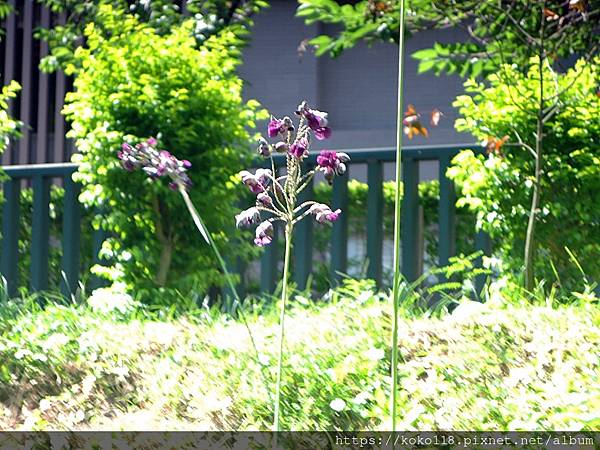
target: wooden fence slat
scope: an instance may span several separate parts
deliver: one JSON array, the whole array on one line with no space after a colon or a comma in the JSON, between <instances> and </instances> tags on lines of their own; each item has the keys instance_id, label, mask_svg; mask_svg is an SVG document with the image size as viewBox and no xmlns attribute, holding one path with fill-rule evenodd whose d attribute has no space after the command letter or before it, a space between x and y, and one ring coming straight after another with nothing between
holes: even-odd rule
<instances>
[{"instance_id":1,"label":"wooden fence slat","mask_svg":"<svg viewBox=\"0 0 600 450\"><path fill-rule=\"evenodd\" d=\"M38 92L37 91L38 101L37 121L36 134L36 163L43 163L48 162L48 118L49 114L48 110L49 104L49 75L36 68L33 69L39 71ZM50 27L50 10L41 5L41 20L40 25L45 28ZM40 60L49 54L48 43L44 40L40 40Z\"/></svg>"},{"instance_id":2,"label":"wooden fence slat","mask_svg":"<svg viewBox=\"0 0 600 450\"><path fill-rule=\"evenodd\" d=\"M10 0L9 3L13 10L7 17L5 23L5 36L3 37L6 43L5 46L4 70L3 77L4 85L8 85L15 77L15 58L16 36L16 16L14 12L16 9L16 4L15 0ZM2 164L7 165L12 163L11 153L12 153L13 142L11 142L2 155ZM10 99L9 102L8 113L12 118L14 111L14 100Z\"/></svg>"},{"instance_id":3,"label":"wooden fence slat","mask_svg":"<svg viewBox=\"0 0 600 450\"><path fill-rule=\"evenodd\" d=\"M32 290L37 291L46 290L48 287L48 267L49 245L49 211L50 189L50 179L42 176L35 176L33 180L32 240L31 257L31 286Z\"/></svg>"},{"instance_id":4,"label":"wooden fence slat","mask_svg":"<svg viewBox=\"0 0 600 450\"><path fill-rule=\"evenodd\" d=\"M451 155L440 158L438 175L439 179L440 193L438 209L439 215L438 254L438 260L440 267L447 265L450 257L456 255L455 241L455 210L456 196L454 184L445 174L450 164Z\"/></svg>"},{"instance_id":5,"label":"wooden fence slat","mask_svg":"<svg viewBox=\"0 0 600 450\"><path fill-rule=\"evenodd\" d=\"M23 27L23 43L22 74L21 83L22 89L20 93L21 103L20 119L24 124L19 141L19 149L18 160L20 164L25 164L29 163L29 154L31 135L30 126L31 128L31 110L32 80L32 71L38 68L33 66L33 54L32 50L33 38L33 9L34 5L33 0L24 0Z\"/></svg>"},{"instance_id":6,"label":"wooden fence slat","mask_svg":"<svg viewBox=\"0 0 600 450\"><path fill-rule=\"evenodd\" d=\"M418 250L419 224L418 215L419 211L418 192L418 182L419 176L418 165L418 161L410 158L405 158L402 163L403 198L401 208L401 271L408 281L413 281L417 279L419 275L419 259Z\"/></svg>"},{"instance_id":7,"label":"wooden fence slat","mask_svg":"<svg viewBox=\"0 0 600 450\"><path fill-rule=\"evenodd\" d=\"M383 162L373 159L368 162L367 173L368 188L367 205L367 257L368 261L367 274L368 278L375 280L378 286L381 286L382 280L382 255L383 233L383 208L384 204L383 189Z\"/></svg>"},{"instance_id":8,"label":"wooden fence slat","mask_svg":"<svg viewBox=\"0 0 600 450\"><path fill-rule=\"evenodd\" d=\"M338 283L343 279L341 275L347 273L348 254L347 256L348 244L348 216L349 212L348 207L348 171L342 176L337 176L334 180L332 198L332 210L340 209L343 211L333 225L331 247L331 278L333 283Z\"/></svg>"},{"instance_id":9,"label":"wooden fence slat","mask_svg":"<svg viewBox=\"0 0 600 450\"><path fill-rule=\"evenodd\" d=\"M66 91L66 75L62 70L56 71L55 82L54 133L53 158L55 162L67 161L68 160L65 148L65 119L61 112L63 108ZM62 25L66 23L66 13L63 12L59 14L58 24Z\"/></svg>"},{"instance_id":10,"label":"wooden fence slat","mask_svg":"<svg viewBox=\"0 0 600 450\"><path fill-rule=\"evenodd\" d=\"M19 215L20 179L10 180L3 183L4 204L3 209L2 238L1 263L1 267L2 275L5 279L7 284L7 292L9 296L16 296L18 280L18 247Z\"/></svg>"},{"instance_id":11,"label":"wooden fence slat","mask_svg":"<svg viewBox=\"0 0 600 450\"><path fill-rule=\"evenodd\" d=\"M313 224L314 220L311 215L302 220L295 228L293 255L294 257L294 278L297 288L301 290L305 290L308 277L311 275L313 258ZM314 199L314 187L312 179L309 185L300 193L297 204ZM304 173L313 169L311 165L306 165Z\"/></svg>"},{"instance_id":12,"label":"wooden fence slat","mask_svg":"<svg viewBox=\"0 0 600 450\"><path fill-rule=\"evenodd\" d=\"M62 270L64 274L61 278L61 291L66 298L77 290L80 270L80 250L81 228L81 206L78 199L80 191L80 185L72 180L72 176L67 176L64 181L63 217L62 242L62 248L63 252L62 261Z\"/></svg>"}]
</instances>

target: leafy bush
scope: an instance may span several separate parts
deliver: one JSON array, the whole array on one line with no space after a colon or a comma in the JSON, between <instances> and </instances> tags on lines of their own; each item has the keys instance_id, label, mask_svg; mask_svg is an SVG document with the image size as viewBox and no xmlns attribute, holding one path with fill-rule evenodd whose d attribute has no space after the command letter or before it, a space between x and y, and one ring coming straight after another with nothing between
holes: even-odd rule
<instances>
[{"instance_id":1,"label":"leafy bush","mask_svg":"<svg viewBox=\"0 0 600 450\"><path fill-rule=\"evenodd\" d=\"M581 61L565 74L559 74L547 68L544 97L549 98L558 92L558 107L545 126L544 147L544 159L537 243L541 256L536 263L536 272L540 278L552 279L567 287L579 279L579 270L572 260L576 258L593 280L600 281L600 244L597 238L600 233L600 198L597 194L600 187L600 98L597 93L600 80L600 58L588 63ZM492 154L487 157L474 155L468 150L456 156L448 174L457 184L462 193L457 205L467 207L477 214L478 225L494 237L506 268L516 274L520 273L523 262L522 252L529 213L530 198L534 179L534 159L526 147L535 148L535 115L539 84L535 69L523 75L513 67L505 66L506 76L514 81L509 87L495 74L487 78L487 83L478 83L472 80L465 82L466 95L458 97L455 103L463 117L456 121L456 130L469 132L481 140L508 136L508 140L516 145L505 145L501 154ZM516 104L514 98L521 99Z\"/></svg>"},{"instance_id":2,"label":"leafy bush","mask_svg":"<svg viewBox=\"0 0 600 450\"><path fill-rule=\"evenodd\" d=\"M43 310L34 299L3 301L0 318L0 428L6 429L268 429L272 423L271 389L264 388L263 377L273 386L277 351L277 310L273 304L259 309L248 319L260 353L256 359L244 325L215 311L203 309L174 318L165 310L152 314L115 288L99 291L83 305L53 303ZM597 298L592 295L574 302L548 297L540 290L536 302L522 301L523 291L513 286L494 287L486 304L463 302L450 315L446 311L417 313L411 303L403 304L399 332L401 359L400 367L399 415L402 429L465 430L577 430L597 424L600 404L600 312ZM289 316L283 399L284 429L305 430L388 429L390 297L375 292L371 282L349 282L317 304L296 296Z\"/></svg>"},{"instance_id":3,"label":"leafy bush","mask_svg":"<svg viewBox=\"0 0 600 450\"><path fill-rule=\"evenodd\" d=\"M192 163L190 175L195 185L190 194L224 254L247 255L251 247L242 243L232 225L236 202L240 189L234 177L249 157L249 135L247 129L254 127L255 120L264 116L254 101L244 104L241 98L242 82L234 72L238 63L235 49L228 45L237 38L226 30L208 39L199 50L191 33L191 21L173 28L170 34L160 36L149 25L141 24L133 17L106 5L100 7L95 23L86 27L87 48L80 48L74 53L82 68L76 73L75 92L67 95L65 113L72 122L70 136L76 138L79 152L73 159L80 167L74 178L85 185L80 198L85 204L104 210L104 219L96 218L96 226L102 225L112 235L104 244L104 254L112 260L114 269L102 273L112 279L121 279L135 286L140 295L156 286L177 287L183 291L192 289L202 292L223 280L208 249L194 231L192 221L181 217L179 213L184 207L183 200L169 192L167 186L147 179L142 173L129 174L121 169L116 154L124 141L137 142L151 136L158 136L160 145Z\"/></svg>"},{"instance_id":4,"label":"leafy bush","mask_svg":"<svg viewBox=\"0 0 600 450\"><path fill-rule=\"evenodd\" d=\"M8 146L9 138L18 134L18 130L20 126L20 122L10 117L8 113L9 101L15 98L21 86L14 80L7 85L2 87L0 94L0 154Z\"/></svg>"}]
</instances>

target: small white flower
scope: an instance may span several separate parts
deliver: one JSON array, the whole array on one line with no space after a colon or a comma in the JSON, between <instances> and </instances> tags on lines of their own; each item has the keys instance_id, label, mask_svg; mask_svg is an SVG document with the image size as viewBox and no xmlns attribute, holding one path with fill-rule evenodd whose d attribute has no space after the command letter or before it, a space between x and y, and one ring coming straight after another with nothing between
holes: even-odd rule
<instances>
[{"instance_id":1,"label":"small white flower","mask_svg":"<svg viewBox=\"0 0 600 450\"><path fill-rule=\"evenodd\" d=\"M369 360L376 361L383 359L385 356L385 352L383 349L372 347L366 353L365 351L365 355Z\"/></svg>"},{"instance_id":2,"label":"small white flower","mask_svg":"<svg viewBox=\"0 0 600 450\"><path fill-rule=\"evenodd\" d=\"M330 402L330 406L334 411L339 412L343 411L345 409L346 405L345 401L339 398L337 398Z\"/></svg>"}]
</instances>

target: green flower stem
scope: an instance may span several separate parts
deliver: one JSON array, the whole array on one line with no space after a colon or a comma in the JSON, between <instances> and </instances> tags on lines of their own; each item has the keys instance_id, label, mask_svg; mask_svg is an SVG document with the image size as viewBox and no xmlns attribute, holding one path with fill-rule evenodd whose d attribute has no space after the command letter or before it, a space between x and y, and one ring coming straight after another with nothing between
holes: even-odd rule
<instances>
[{"instance_id":1,"label":"green flower stem","mask_svg":"<svg viewBox=\"0 0 600 450\"><path fill-rule=\"evenodd\" d=\"M398 359L398 326L399 304L401 275L400 270L400 248L401 244L400 240L401 196L401 171L402 165L401 156L403 132L402 119L403 121L403 66L404 44L404 36L405 0L400 0L400 11L398 52L399 50L398 72L397 126L396 159L396 179L395 202L394 225L394 274L392 298L393 303L391 357L391 406L392 432L396 432L397 400L397 391L398 375L397 371Z\"/></svg>"},{"instance_id":2,"label":"green flower stem","mask_svg":"<svg viewBox=\"0 0 600 450\"><path fill-rule=\"evenodd\" d=\"M288 285L288 280L291 246L293 226L291 222L286 223L285 236L285 245L284 268L282 283L281 307L280 320L279 349L277 370L276 389L273 431L281 431L280 426L280 404L281 390L282 368L283 352L285 329L285 311L288 293L287 289Z\"/></svg>"}]
</instances>

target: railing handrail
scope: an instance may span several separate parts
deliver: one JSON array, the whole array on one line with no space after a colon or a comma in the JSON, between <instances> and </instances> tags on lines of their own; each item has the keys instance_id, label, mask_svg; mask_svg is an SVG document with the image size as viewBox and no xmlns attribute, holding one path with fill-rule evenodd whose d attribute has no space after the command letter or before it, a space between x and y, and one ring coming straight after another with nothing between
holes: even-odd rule
<instances>
[{"instance_id":1,"label":"railing handrail","mask_svg":"<svg viewBox=\"0 0 600 450\"><path fill-rule=\"evenodd\" d=\"M71 174L76 171L79 166L77 163L45 163L41 164L14 165L4 166L0 167L6 174L12 178L29 178L37 176L48 177L60 177Z\"/></svg>"},{"instance_id":2,"label":"railing handrail","mask_svg":"<svg viewBox=\"0 0 600 450\"><path fill-rule=\"evenodd\" d=\"M467 143L463 144L441 145L413 146L407 146L402 149L402 158L418 161L433 160L437 160L446 155L454 153L460 150L470 149L478 151L482 151L482 146L474 143ZM385 162L394 162L396 149L393 147L374 147L375 148L335 149L337 151L343 151L349 155L351 159L351 163L365 163L371 160L376 159ZM304 161L309 164L315 164L319 152L311 152ZM285 154L273 154L273 158L276 163L284 162ZM262 167L268 167L268 162L258 158L255 162L255 166Z\"/></svg>"},{"instance_id":3,"label":"railing handrail","mask_svg":"<svg viewBox=\"0 0 600 450\"><path fill-rule=\"evenodd\" d=\"M63 163L50 163L1 166L1 169L8 175L13 178L27 178L35 176L63 176L75 172L80 165L76 163L67 162ZM450 153L457 150L470 149L481 150L481 145L474 143L462 143L464 144L410 146L404 147L402 151L404 156L408 159L419 160L428 160L437 159L445 153ZM373 159L378 159L385 162L395 160L395 147L389 147L374 147L345 149L336 149L336 151L344 151L349 154L353 163L363 163ZM316 163L317 152L313 152L308 155L307 162L312 163ZM284 154L273 154L275 162L281 162L285 156ZM257 159L257 165L261 165L262 161Z\"/></svg>"}]
</instances>

